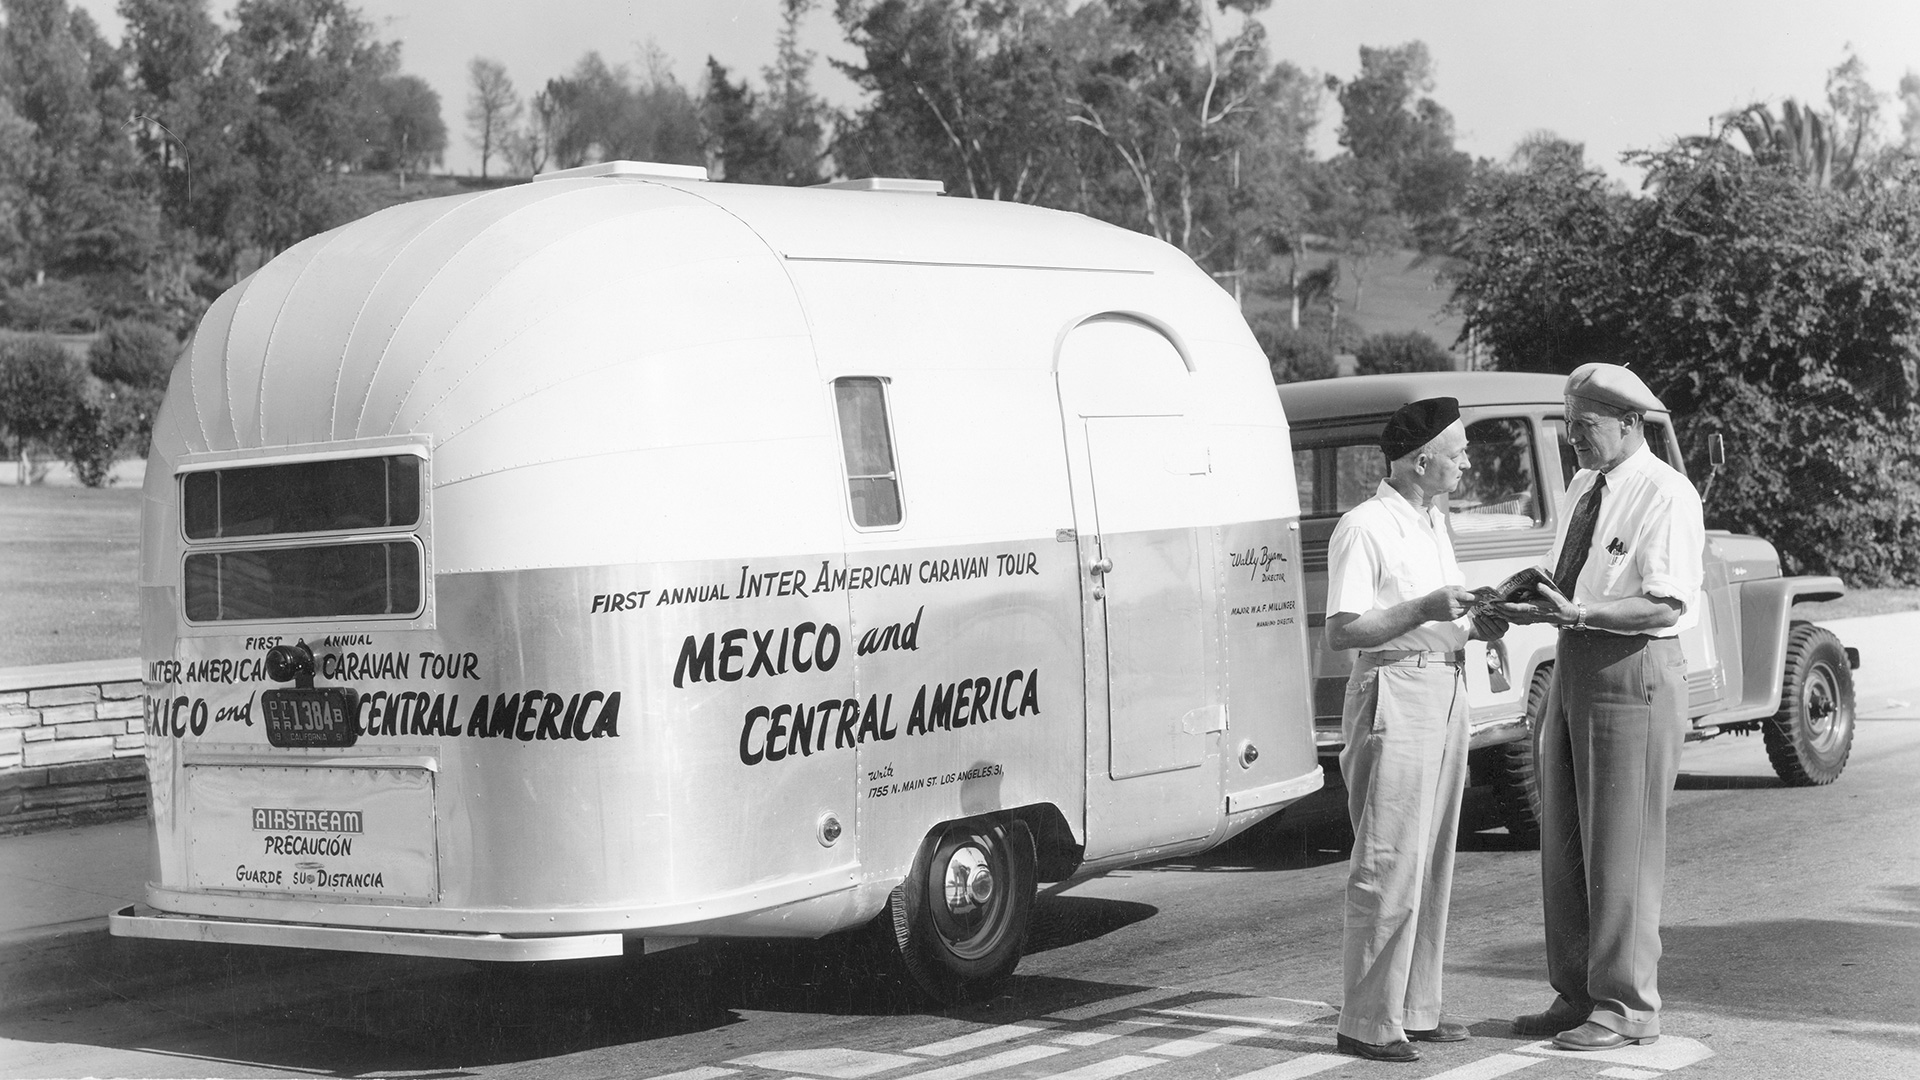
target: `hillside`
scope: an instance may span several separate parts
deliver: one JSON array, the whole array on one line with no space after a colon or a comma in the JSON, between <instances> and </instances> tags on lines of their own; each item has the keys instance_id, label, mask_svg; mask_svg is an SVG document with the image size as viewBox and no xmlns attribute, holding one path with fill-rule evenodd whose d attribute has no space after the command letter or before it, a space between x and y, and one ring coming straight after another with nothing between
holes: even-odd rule
<instances>
[{"instance_id":1,"label":"hillside","mask_svg":"<svg viewBox=\"0 0 1920 1080\"><path fill-rule=\"evenodd\" d=\"M1443 311L1451 288L1438 279L1445 259L1402 249L1374 261L1356 305L1356 281L1344 265L1335 291L1338 298L1341 337L1349 341L1377 333L1400 333L1415 331L1427 334L1444 347L1452 348L1463 324L1459 315ZM1260 281L1242 300L1249 321L1272 310L1284 319L1288 304L1285 288L1285 265L1283 261L1276 273ZM1328 313L1323 301L1303 312L1303 326L1326 328ZM1309 246L1304 268L1320 267L1336 257L1332 249Z\"/></svg>"}]
</instances>

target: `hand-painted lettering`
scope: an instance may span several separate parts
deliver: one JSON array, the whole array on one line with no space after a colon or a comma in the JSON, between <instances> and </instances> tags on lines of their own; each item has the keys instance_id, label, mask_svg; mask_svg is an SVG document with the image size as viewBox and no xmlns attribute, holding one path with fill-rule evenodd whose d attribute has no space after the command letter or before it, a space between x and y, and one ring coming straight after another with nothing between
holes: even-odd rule
<instances>
[{"instance_id":1,"label":"hand-painted lettering","mask_svg":"<svg viewBox=\"0 0 1920 1080\"><path fill-rule=\"evenodd\" d=\"M683 641L674 667L673 686L681 689L689 682L733 681L765 675L778 675L786 672L829 671L837 664L841 650L841 633L835 624L817 624L807 621L788 629L753 630L741 627L704 635L688 635ZM750 641L754 649L749 660L745 644Z\"/></svg>"},{"instance_id":2,"label":"hand-painted lettering","mask_svg":"<svg viewBox=\"0 0 1920 1080\"><path fill-rule=\"evenodd\" d=\"M919 630L924 608L922 604L911 621L904 623L895 623L883 628L871 628L864 632L856 648L856 656L863 656L883 651L917 651Z\"/></svg>"}]
</instances>

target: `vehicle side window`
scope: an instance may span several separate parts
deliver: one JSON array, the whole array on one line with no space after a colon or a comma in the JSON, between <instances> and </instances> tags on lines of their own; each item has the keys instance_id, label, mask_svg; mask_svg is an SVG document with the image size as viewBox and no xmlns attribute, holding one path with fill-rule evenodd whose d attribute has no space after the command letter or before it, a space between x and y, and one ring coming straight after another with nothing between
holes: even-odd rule
<instances>
[{"instance_id":1,"label":"vehicle side window","mask_svg":"<svg viewBox=\"0 0 1920 1080\"><path fill-rule=\"evenodd\" d=\"M1646 419L1645 429L1646 439L1655 454L1677 470L1685 472L1684 464L1677 451L1677 444L1669 432L1668 426L1665 421L1650 417Z\"/></svg>"},{"instance_id":2,"label":"vehicle side window","mask_svg":"<svg viewBox=\"0 0 1920 1080\"><path fill-rule=\"evenodd\" d=\"M898 525L902 519L902 506L884 380L871 377L848 377L834 380L833 385L852 515L857 528L878 528Z\"/></svg>"},{"instance_id":3,"label":"vehicle side window","mask_svg":"<svg viewBox=\"0 0 1920 1080\"><path fill-rule=\"evenodd\" d=\"M1645 427L1645 434L1650 447L1656 455L1678 470L1685 472L1684 464L1674 449L1675 444L1664 420L1648 418ZM1567 438L1563 418L1551 417L1543 420L1543 426L1547 431L1550 439L1558 448L1563 474L1563 488L1570 485L1572 478L1578 467L1575 453Z\"/></svg>"},{"instance_id":4,"label":"vehicle side window","mask_svg":"<svg viewBox=\"0 0 1920 1080\"><path fill-rule=\"evenodd\" d=\"M1542 425L1550 442L1557 448L1562 474L1562 491L1570 486L1573 477L1578 468L1576 455L1568 439L1563 417L1549 417L1542 420Z\"/></svg>"},{"instance_id":5,"label":"vehicle side window","mask_svg":"<svg viewBox=\"0 0 1920 1080\"><path fill-rule=\"evenodd\" d=\"M1293 454L1302 517L1336 517L1371 497L1386 474L1386 466L1376 435L1365 442L1300 447Z\"/></svg>"},{"instance_id":6,"label":"vehicle side window","mask_svg":"<svg viewBox=\"0 0 1920 1080\"><path fill-rule=\"evenodd\" d=\"M1535 529L1545 521L1544 504L1530 424L1523 418L1496 418L1477 421L1467 427L1470 468L1448 503L1451 524L1456 534Z\"/></svg>"}]
</instances>

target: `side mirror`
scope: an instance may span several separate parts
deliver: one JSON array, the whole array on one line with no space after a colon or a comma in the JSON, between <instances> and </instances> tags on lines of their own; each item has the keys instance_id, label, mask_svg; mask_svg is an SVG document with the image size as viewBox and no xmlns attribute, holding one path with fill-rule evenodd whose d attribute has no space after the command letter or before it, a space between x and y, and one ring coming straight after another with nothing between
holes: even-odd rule
<instances>
[{"instance_id":1,"label":"side mirror","mask_svg":"<svg viewBox=\"0 0 1920 1080\"><path fill-rule=\"evenodd\" d=\"M1714 479L1726 460L1724 436L1719 433L1711 433L1708 437L1707 449L1710 469L1702 490L1701 498L1703 503L1709 498Z\"/></svg>"}]
</instances>

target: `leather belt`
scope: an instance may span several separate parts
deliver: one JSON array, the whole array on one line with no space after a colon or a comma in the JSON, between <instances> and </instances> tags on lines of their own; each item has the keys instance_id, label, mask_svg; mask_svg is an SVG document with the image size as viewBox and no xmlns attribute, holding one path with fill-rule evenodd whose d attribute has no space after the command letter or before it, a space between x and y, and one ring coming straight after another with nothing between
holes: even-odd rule
<instances>
[{"instance_id":1,"label":"leather belt","mask_svg":"<svg viewBox=\"0 0 1920 1080\"><path fill-rule=\"evenodd\" d=\"M1424 667L1430 664L1441 664L1458 665L1464 662L1464 650L1457 650L1449 652L1434 650L1384 650L1370 651L1362 650L1359 655L1379 664L1389 664L1410 663L1418 667Z\"/></svg>"}]
</instances>

